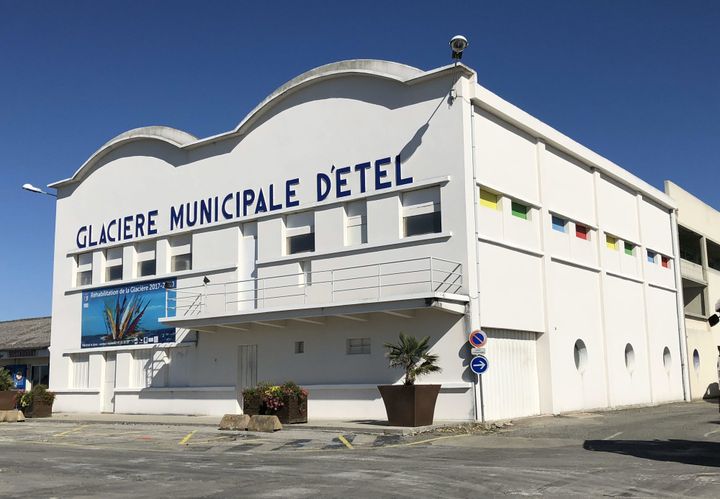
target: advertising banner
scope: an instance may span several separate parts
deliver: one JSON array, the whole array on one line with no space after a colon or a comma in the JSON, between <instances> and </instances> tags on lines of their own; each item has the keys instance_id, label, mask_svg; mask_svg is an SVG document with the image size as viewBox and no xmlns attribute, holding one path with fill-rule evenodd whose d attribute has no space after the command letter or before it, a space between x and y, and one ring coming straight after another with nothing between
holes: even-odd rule
<instances>
[{"instance_id":1,"label":"advertising banner","mask_svg":"<svg viewBox=\"0 0 720 499\"><path fill-rule=\"evenodd\" d=\"M166 343L175 341L175 329L161 324L158 319L166 316L166 288L168 293L168 300L174 304L176 279L168 279L82 292L82 313L81 348L127 345ZM167 311L169 316L174 316L174 308Z\"/></svg>"}]
</instances>

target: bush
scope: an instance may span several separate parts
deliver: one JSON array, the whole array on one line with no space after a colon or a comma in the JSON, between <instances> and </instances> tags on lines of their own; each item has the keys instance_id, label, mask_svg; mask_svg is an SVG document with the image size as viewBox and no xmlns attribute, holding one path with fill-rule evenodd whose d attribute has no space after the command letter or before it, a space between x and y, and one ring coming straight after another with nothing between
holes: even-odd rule
<instances>
[{"instance_id":1,"label":"bush","mask_svg":"<svg viewBox=\"0 0 720 499\"><path fill-rule=\"evenodd\" d=\"M0 391L5 391L10 390L14 388L14 384L12 376L10 372L4 368L0 368Z\"/></svg>"},{"instance_id":2,"label":"bush","mask_svg":"<svg viewBox=\"0 0 720 499\"><path fill-rule=\"evenodd\" d=\"M281 385L272 385L266 382L260 382L257 386L243 390L243 396L245 400L259 399L260 405L266 409L274 412L280 410L284 405L283 398L295 396L299 400L306 399L308 395L308 391L302 388L292 381L289 381Z\"/></svg>"},{"instance_id":3,"label":"bush","mask_svg":"<svg viewBox=\"0 0 720 499\"><path fill-rule=\"evenodd\" d=\"M24 409L33 405L37 400L51 406L55 398L55 393L48 391L46 386L42 385L35 385L31 390L23 394L20 400L20 406Z\"/></svg>"}]
</instances>

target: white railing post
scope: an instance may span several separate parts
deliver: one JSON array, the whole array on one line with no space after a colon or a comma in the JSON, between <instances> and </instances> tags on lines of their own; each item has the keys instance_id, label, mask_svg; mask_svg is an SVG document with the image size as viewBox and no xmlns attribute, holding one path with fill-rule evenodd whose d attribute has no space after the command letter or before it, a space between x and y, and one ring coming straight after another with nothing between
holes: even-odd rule
<instances>
[{"instance_id":1,"label":"white railing post","mask_svg":"<svg viewBox=\"0 0 720 499\"><path fill-rule=\"evenodd\" d=\"M433 260L433 257L429 257L430 269L430 291L433 292L435 291L434 284Z\"/></svg>"},{"instance_id":2,"label":"white railing post","mask_svg":"<svg viewBox=\"0 0 720 499\"><path fill-rule=\"evenodd\" d=\"M330 274L331 294L331 302L334 302L334 271L332 270L330 270Z\"/></svg>"},{"instance_id":3,"label":"white railing post","mask_svg":"<svg viewBox=\"0 0 720 499\"><path fill-rule=\"evenodd\" d=\"M223 293L224 299L224 311L227 312L228 304L227 284L228 283L224 283Z\"/></svg>"},{"instance_id":4,"label":"white railing post","mask_svg":"<svg viewBox=\"0 0 720 499\"><path fill-rule=\"evenodd\" d=\"M377 299L379 300L381 297L381 264L377 264Z\"/></svg>"}]
</instances>

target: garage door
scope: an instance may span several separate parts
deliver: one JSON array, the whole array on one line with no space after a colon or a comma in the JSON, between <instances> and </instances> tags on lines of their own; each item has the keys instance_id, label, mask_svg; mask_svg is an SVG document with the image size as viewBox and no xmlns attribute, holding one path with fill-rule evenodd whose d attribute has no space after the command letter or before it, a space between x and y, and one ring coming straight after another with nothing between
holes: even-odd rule
<instances>
[{"instance_id":1,"label":"garage door","mask_svg":"<svg viewBox=\"0 0 720 499\"><path fill-rule=\"evenodd\" d=\"M489 367L482 380L485 415L486 420L499 420L539 414L538 378L537 374L536 345L537 334L532 332L483 328L488 335L487 352Z\"/></svg>"}]
</instances>

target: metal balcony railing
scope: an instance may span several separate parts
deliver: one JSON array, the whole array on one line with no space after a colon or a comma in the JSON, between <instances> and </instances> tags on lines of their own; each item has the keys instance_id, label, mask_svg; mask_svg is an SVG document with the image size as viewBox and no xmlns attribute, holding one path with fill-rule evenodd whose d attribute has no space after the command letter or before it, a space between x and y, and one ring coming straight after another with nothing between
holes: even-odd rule
<instances>
[{"instance_id":1,"label":"metal balcony railing","mask_svg":"<svg viewBox=\"0 0 720 499\"><path fill-rule=\"evenodd\" d=\"M254 311L269 308L288 307L316 304L320 306L326 304L378 301L393 296L441 293L458 294L462 289L462 264L435 257L419 258L282 275L219 283L212 283L166 290L166 317L209 315L232 312Z\"/></svg>"}]
</instances>

